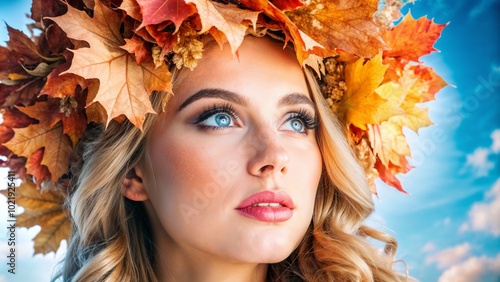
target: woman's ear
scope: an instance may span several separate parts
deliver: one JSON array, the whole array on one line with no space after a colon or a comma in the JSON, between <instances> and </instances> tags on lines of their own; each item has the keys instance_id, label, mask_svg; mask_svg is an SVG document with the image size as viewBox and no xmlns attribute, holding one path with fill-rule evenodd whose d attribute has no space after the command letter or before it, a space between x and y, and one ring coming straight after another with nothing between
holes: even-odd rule
<instances>
[{"instance_id":1,"label":"woman's ear","mask_svg":"<svg viewBox=\"0 0 500 282\"><path fill-rule=\"evenodd\" d=\"M150 199L145 188L143 180L143 175L142 170L136 167L129 171L122 181L122 194L127 198L133 201L144 201Z\"/></svg>"}]
</instances>

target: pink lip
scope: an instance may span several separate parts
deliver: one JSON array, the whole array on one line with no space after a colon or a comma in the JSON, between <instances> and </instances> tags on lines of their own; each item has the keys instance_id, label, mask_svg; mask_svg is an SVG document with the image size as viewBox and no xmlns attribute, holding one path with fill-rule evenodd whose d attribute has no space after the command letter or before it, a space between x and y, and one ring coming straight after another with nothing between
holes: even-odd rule
<instances>
[{"instance_id":1,"label":"pink lip","mask_svg":"<svg viewBox=\"0 0 500 282\"><path fill-rule=\"evenodd\" d=\"M244 200L236 209L243 216L253 219L265 222L282 222L291 218L293 214L294 204L290 196L284 191L275 192L269 191L263 191L253 195ZM277 203L281 205L279 207L265 206L256 206L261 203Z\"/></svg>"}]
</instances>

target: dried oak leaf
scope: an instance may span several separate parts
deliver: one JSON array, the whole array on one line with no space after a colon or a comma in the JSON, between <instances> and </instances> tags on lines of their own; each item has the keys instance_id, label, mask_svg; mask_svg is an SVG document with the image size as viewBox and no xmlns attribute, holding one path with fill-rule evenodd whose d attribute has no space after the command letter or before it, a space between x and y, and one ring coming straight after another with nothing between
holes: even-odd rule
<instances>
[{"instance_id":1,"label":"dried oak leaf","mask_svg":"<svg viewBox=\"0 0 500 282\"><path fill-rule=\"evenodd\" d=\"M428 20L425 16L415 20L409 12L399 24L389 31L383 31L382 37L390 49L383 52L384 57L392 57L403 58L417 62L421 56L425 55L437 50L433 46L434 44L441 35L442 31L447 24L435 24L432 20Z\"/></svg>"},{"instance_id":2,"label":"dried oak leaf","mask_svg":"<svg viewBox=\"0 0 500 282\"><path fill-rule=\"evenodd\" d=\"M347 65L345 69L345 81L347 88L342 99L339 103L338 108L338 113L340 118L345 121L346 126L353 125L365 131L367 124L379 124L384 121L395 115L402 113L402 110L396 105L390 101L378 95L375 91L384 78L384 74L387 68L383 63L380 54L366 62L361 58L355 62Z\"/></svg>"},{"instance_id":3,"label":"dried oak leaf","mask_svg":"<svg viewBox=\"0 0 500 282\"><path fill-rule=\"evenodd\" d=\"M62 240L68 240L71 229L71 225L62 207L64 202L64 197L61 192L53 190L42 192L36 189L36 184L29 182L24 182L21 186L16 188L16 204L24 208L24 212L16 217L17 220L16 225L19 227L24 227L29 228L38 225L42 228L34 239L34 254L46 254L50 252L56 252L59 247ZM2 190L0 193L7 197L7 190Z\"/></svg>"},{"instance_id":4,"label":"dried oak leaf","mask_svg":"<svg viewBox=\"0 0 500 282\"><path fill-rule=\"evenodd\" d=\"M298 28L324 47L328 53L336 54L336 49L340 49L356 55L363 58L370 58L374 56L384 49L385 45L379 35L379 31L373 20L373 15L377 10L377 0L337 0L333 1L317 0L312 0L307 6L298 8L294 10L285 12L286 14Z\"/></svg>"},{"instance_id":5,"label":"dried oak leaf","mask_svg":"<svg viewBox=\"0 0 500 282\"><path fill-rule=\"evenodd\" d=\"M25 128L14 129L15 134L13 138L3 145L17 155L30 158L35 151L41 148L44 148L44 152L42 160L40 164L47 166L51 174L51 180L55 183L61 175L67 172L69 165L69 159L68 157L72 151L71 141L63 132L63 127L62 122L59 122L53 126L46 120L41 118L39 124L32 124Z\"/></svg>"},{"instance_id":6,"label":"dried oak leaf","mask_svg":"<svg viewBox=\"0 0 500 282\"><path fill-rule=\"evenodd\" d=\"M202 29L200 33L208 32L213 27L217 28L225 35L234 55L242 42L247 30L248 25L243 23L244 21L248 21L252 23L254 28L256 27L257 19L260 12L248 10L243 10L232 4L223 4L206 0L187 0L186 3L193 3L195 4L202 23Z\"/></svg>"},{"instance_id":7,"label":"dried oak leaf","mask_svg":"<svg viewBox=\"0 0 500 282\"><path fill-rule=\"evenodd\" d=\"M140 6L140 10L142 15L142 22L139 29L145 26L150 25L158 24L167 21L172 21L174 24L177 31L184 20L190 16L196 13L196 8L191 4L186 3L186 1L180 0L136 0L138 5Z\"/></svg>"},{"instance_id":8,"label":"dried oak leaf","mask_svg":"<svg viewBox=\"0 0 500 282\"><path fill-rule=\"evenodd\" d=\"M88 79L96 78L100 80L98 93L92 102L99 102L107 112L107 125L111 119L124 115L137 127L141 128L147 113L155 113L148 96L154 91L160 91L171 92L170 72L165 64L155 69L152 59L138 65L133 57L125 50L119 47L125 43L120 34L120 19L119 15L96 0L94 11L94 18L90 20L86 13L68 6L68 12L64 15L53 19L67 33L68 37L87 41L91 48L81 48L73 51L74 55L71 67L67 72L76 74Z\"/></svg>"}]
</instances>

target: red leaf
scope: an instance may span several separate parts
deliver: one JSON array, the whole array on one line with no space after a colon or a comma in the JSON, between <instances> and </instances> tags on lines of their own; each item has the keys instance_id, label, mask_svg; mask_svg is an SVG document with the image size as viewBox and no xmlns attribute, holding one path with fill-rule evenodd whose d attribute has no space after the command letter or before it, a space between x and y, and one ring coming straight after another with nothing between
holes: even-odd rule
<instances>
[{"instance_id":1,"label":"red leaf","mask_svg":"<svg viewBox=\"0 0 500 282\"><path fill-rule=\"evenodd\" d=\"M137 2L141 8L142 18L143 19L142 23L139 27L139 29L145 26L150 25L158 24L169 20L173 22L175 26L177 31L184 20L195 13L197 11L194 5L190 4L186 4L184 0L137 0Z\"/></svg>"},{"instance_id":2,"label":"red leaf","mask_svg":"<svg viewBox=\"0 0 500 282\"><path fill-rule=\"evenodd\" d=\"M288 10L293 10L299 7L305 6L305 4L298 0L271 0L270 2L274 5L281 10L285 11Z\"/></svg>"}]
</instances>

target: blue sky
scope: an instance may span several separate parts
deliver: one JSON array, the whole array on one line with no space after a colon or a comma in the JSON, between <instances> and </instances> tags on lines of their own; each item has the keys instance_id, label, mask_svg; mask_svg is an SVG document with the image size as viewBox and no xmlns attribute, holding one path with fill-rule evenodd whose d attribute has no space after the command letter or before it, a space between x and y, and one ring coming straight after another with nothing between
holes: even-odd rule
<instances>
[{"instance_id":1,"label":"blue sky","mask_svg":"<svg viewBox=\"0 0 500 282\"><path fill-rule=\"evenodd\" d=\"M379 199L375 199L377 211L370 220L370 224L382 229L397 238L399 243L397 258L405 261L408 266L410 275L422 281L478 281L499 282L500 275L500 110L500 22L496 16L500 11L500 0L467 1L463 0L422 0L407 6L415 18L427 15L438 23L449 23L435 47L442 51L421 58L455 87L446 87L437 96L437 100L429 103L431 119L437 124L420 131L418 135L407 131L414 156L413 164L417 166L409 175L400 177L409 195L402 194L378 182ZM3 254L7 254L6 233L0 231L0 281L48 281L51 271L63 254L62 248L57 254L32 256L33 244L31 240L38 232L39 226L28 229L18 229L18 272L14 280L8 275ZM0 18L15 28L22 29L27 21L23 18L30 8L30 0L0 0ZM3 45L7 39L5 25L0 25L0 41ZM0 229L6 223L5 212L0 212ZM6 178L6 172L2 170L0 177Z\"/></svg>"}]
</instances>

